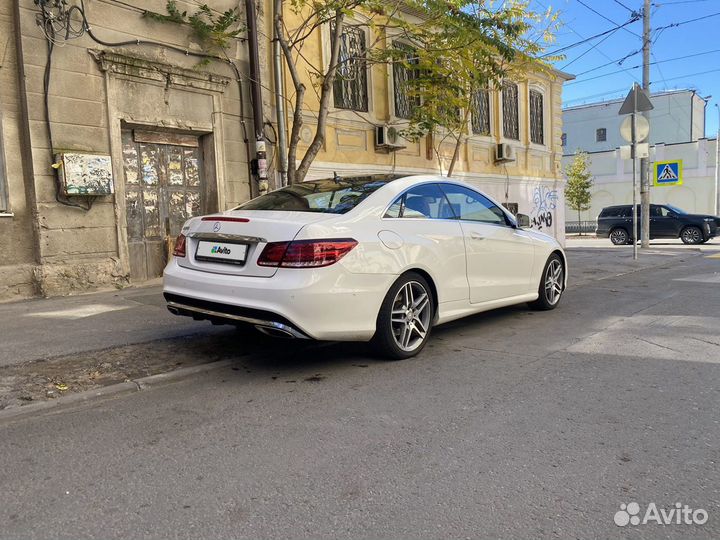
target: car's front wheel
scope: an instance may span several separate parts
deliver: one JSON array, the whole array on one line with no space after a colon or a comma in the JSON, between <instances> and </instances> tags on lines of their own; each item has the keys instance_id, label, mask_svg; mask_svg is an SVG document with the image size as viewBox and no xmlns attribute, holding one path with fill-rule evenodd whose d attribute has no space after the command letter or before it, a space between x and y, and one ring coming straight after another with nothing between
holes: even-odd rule
<instances>
[{"instance_id":1,"label":"car's front wheel","mask_svg":"<svg viewBox=\"0 0 720 540\"><path fill-rule=\"evenodd\" d=\"M629 236L626 230L622 228L616 228L611 231L609 236L611 241L615 245L624 245L628 243L629 239Z\"/></svg>"},{"instance_id":2,"label":"car's front wheel","mask_svg":"<svg viewBox=\"0 0 720 540\"><path fill-rule=\"evenodd\" d=\"M389 290L383 302L378 315L376 333L373 340L376 349L381 355L391 359L403 359L412 357L419 353L427 343L434 318L434 301L431 288L424 277L414 272L409 272L401 277Z\"/></svg>"},{"instance_id":3,"label":"car's front wheel","mask_svg":"<svg viewBox=\"0 0 720 540\"><path fill-rule=\"evenodd\" d=\"M541 310L550 310L555 308L559 303L565 287L565 271L563 262L560 256L556 254L552 254L546 263L541 279L538 291L538 299L528 304L531 308Z\"/></svg>"},{"instance_id":4,"label":"car's front wheel","mask_svg":"<svg viewBox=\"0 0 720 540\"><path fill-rule=\"evenodd\" d=\"M698 227L690 226L685 228L681 231L680 236L681 240L686 244L698 244L702 242L703 238L702 231Z\"/></svg>"}]
</instances>

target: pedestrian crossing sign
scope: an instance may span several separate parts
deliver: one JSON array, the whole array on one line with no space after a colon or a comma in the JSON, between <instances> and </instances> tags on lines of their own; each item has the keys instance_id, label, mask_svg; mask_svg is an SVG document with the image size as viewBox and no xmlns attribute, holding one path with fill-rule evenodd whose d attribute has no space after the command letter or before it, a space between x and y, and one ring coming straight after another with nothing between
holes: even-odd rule
<instances>
[{"instance_id":1,"label":"pedestrian crossing sign","mask_svg":"<svg viewBox=\"0 0 720 540\"><path fill-rule=\"evenodd\" d=\"M682 160L677 160L673 161L655 162L654 186L675 185L682 185Z\"/></svg>"}]
</instances>

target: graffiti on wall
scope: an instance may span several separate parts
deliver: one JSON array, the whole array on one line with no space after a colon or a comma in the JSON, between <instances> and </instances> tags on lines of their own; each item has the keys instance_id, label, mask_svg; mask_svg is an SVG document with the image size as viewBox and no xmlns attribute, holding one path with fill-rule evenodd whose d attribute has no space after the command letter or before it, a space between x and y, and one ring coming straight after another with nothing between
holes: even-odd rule
<instances>
[{"instance_id":1,"label":"graffiti on wall","mask_svg":"<svg viewBox=\"0 0 720 540\"><path fill-rule=\"evenodd\" d=\"M545 186L540 186L533 189L533 207L530 216L531 227L538 230L551 229L553 224L558 197L557 190L553 190L549 189Z\"/></svg>"}]
</instances>

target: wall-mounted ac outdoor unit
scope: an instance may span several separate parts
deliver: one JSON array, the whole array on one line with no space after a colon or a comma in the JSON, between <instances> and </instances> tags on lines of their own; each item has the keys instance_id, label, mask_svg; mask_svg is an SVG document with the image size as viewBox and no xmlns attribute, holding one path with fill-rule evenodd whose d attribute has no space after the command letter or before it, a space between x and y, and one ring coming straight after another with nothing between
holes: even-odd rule
<instances>
[{"instance_id":1,"label":"wall-mounted ac outdoor unit","mask_svg":"<svg viewBox=\"0 0 720 540\"><path fill-rule=\"evenodd\" d=\"M405 140L400 136L399 131L396 127L382 125L380 126L376 126L375 131L375 145L376 149L381 149L387 151L394 151L406 148Z\"/></svg>"},{"instance_id":2,"label":"wall-mounted ac outdoor unit","mask_svg":"<svg viewBox=\"0 0 720 540\"><path fill-rule=\"evenodd\" d=\"M510 144L504 143L500 143L496 145L495 154L495 163L505 163L515 161L515 157L513 148Z\"/></svg>"}]
</instances>

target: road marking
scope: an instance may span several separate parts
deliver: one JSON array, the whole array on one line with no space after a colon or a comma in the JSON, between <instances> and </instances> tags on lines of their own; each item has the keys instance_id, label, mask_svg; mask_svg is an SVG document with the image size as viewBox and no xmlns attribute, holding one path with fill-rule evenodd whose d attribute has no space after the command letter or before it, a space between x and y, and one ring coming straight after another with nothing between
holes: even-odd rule
<instances>
[{"instance_id":1,"label":"road marking","mask_svg":"<svg viewBox=\"0 0 720 540\"><path fill-rule=\"evenodd\" d=\"M716 254L706 256L705 258L716 259L720 259L720 253L716 253Z\"/></svg>"},{"instance_id":2,"label":"road marking","mask_svg":"<svg viewBox=\"0 0 720 540\"><path fill-rule=\"evenodd\" d=\"M33 317L48 318L67 319L74 320L93 316L114 311L127 309L131 306L123 305L92 304L74 308L64 309L52 311L29 313L25 316Z\"/></svg>"}]
</instances>

